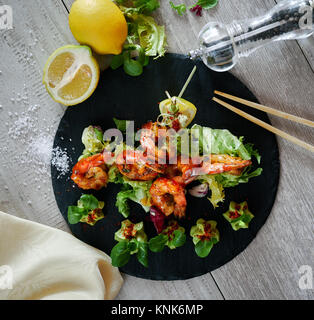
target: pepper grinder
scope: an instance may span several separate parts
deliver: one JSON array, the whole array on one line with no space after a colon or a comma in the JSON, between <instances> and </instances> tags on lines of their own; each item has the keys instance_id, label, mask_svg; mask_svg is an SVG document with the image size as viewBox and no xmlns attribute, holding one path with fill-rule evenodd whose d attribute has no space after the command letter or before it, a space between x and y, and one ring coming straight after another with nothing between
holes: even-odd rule
<instances>
[{"instance_id":1,"label":"pepper grinder","mask_svg":"<svg viewBox=\"0 0 314 320\"><path fill-rule=\"evenodd\" d=\"M204 63L211 69L215 71L222 72L230 70L237 62L240 58L248 56L257 49L266 45L274 41L302 39L311 36L314 31L313 27L314 15L314 0L284 0L264 15L248 20L234 21L227 25L217 22L210 22L204 26L199 35L199 48L190 52L189 55L192 60L201 57Z\"/></svg>"}]
</instances>

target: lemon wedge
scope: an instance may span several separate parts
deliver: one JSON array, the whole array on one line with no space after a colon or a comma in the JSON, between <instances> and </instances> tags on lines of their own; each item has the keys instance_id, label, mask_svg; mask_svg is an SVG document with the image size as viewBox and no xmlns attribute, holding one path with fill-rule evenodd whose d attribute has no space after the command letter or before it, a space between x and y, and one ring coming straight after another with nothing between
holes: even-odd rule
<instances>
[{"instance_id":1,"label":"lemon wedge","mask_svg":"<svg viewBox=\"0 0 314 320\"><path fill-rule=\"evenodd\" d=\"M172 99L167 99L160 102L159 107L161 114L171 114L172 112L172 106L175 101L175 105L177 108L177 112L180 116L181 114L182 121L180 121L182 127L187 127L193 120L196 114L197 110L197 109L194 104L182 98L174 97L170 98Z\"/></svg>"},{"instance_id":2,"label":"lemon wedge","mask_svg":"<svg viewBox=\"0 0 314 320\"><path fill-rule=\"evenodd\" d=\"M57 49L48 59L44 68L43 81L49 94L57 102L67 106L75 105L84 101L92 95L98 84L100 71L98 63L92 55L91 49L87 46L68 45Z\"/></svg>"}]
</instances>

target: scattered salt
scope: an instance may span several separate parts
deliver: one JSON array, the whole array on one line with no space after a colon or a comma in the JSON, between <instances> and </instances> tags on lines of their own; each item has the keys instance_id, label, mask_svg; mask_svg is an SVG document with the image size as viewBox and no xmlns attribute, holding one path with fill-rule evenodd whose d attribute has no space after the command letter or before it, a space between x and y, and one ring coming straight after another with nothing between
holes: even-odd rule
<instances>
[{"instance_id":1,"label":"scattered salt","mask_svg":"<svg viewBox=\"0 0 314 320\"><path fill-rule=\"evenodd\" d=\"M63 150L58 146L59 147L55 147L52 151L52 157L51 162L52 164L56 169L59 173L59 177L64 175L69 171L70 167L70 159L65 150Z\"/></svg>"}]
</instances>

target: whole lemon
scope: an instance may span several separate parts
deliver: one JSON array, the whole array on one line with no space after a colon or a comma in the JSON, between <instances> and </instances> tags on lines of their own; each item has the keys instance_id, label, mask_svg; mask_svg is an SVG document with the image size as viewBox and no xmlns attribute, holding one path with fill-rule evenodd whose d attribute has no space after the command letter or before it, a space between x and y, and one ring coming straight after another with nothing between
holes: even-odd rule
<instances>
[{"instance_id":1,"label":"whole lemon","mask_svg":"<svg viewBox=\"0 0 314 320\"><path fill-rule=\"evenodd\" d=\"M76 0L72 5L69 16L69 24L73 35L79 43L89 45L97 54L120 54L128 32L127 24L124 16L120 9L110 0Z\"/></svg>"}]
</instances>

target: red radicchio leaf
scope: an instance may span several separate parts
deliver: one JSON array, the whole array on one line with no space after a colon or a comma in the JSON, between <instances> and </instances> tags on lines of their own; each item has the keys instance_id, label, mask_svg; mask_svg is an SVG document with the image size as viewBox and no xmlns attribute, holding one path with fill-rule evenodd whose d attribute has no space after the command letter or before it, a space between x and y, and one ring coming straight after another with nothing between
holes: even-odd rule
<instances>
[{"instance_id":1,"label":"red radicchio leaf","mask_svg":"<svg viewBox=\"0 0 314 320\"><path fill-rule=\"evenodd\" d=\"M196 16L200 16L201 18L202 14L202 10L203 8L199 5L195 5L194 7L190 9L191 12L195 12L196 14Z\"/></svg>"},{"instance_id":2,"label":"red radicchio leaf","mask_svg":"<svg viewBox=\"0 0 314 320\"><path fill-rule=\"evenodd\" d=\"M156 208L155 207L151 207L150 210L150 218L153 223L158 234L161 233L164 228L165 222L165 218L166 218L164 214Z\"/></svg>"}]
</instances>

